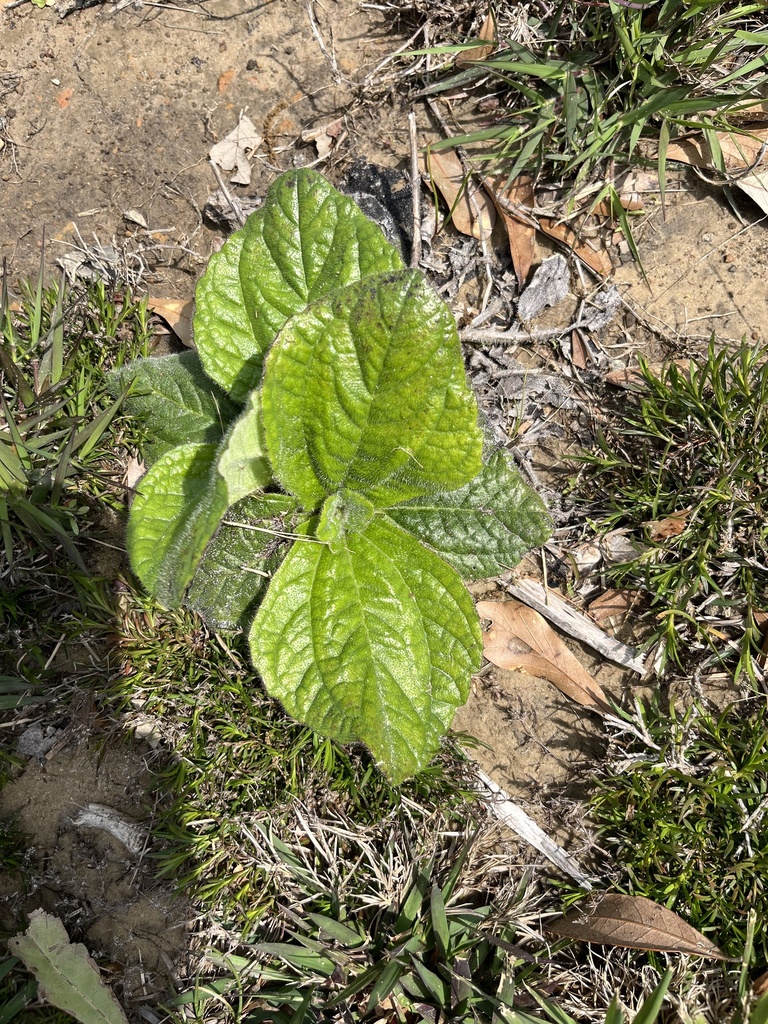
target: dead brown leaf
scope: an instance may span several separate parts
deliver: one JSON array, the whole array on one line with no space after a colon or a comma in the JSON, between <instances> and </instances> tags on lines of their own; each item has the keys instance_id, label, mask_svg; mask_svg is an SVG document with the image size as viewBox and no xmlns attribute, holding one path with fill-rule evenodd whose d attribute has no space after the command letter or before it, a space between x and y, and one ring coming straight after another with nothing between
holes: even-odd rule
<instances>
[{"instance_id":1,"label":"dead brown leaf","mask_svg":"<svg viewBox=\"0 0 768 1024\"><path fill-rule=\"evenodd\" d=\"M765 150L768 143L768 128L762 127L743 133L716 132L716 137L721 149L726 170L737 177L734 183L751 198L764 212L768 214L768 169L765 165ZM704 136L692 136L669 145L666 158L700 167L715 167L711 149ZM752 166L753 171L738 178L739 173Z\"/></svg>"},{"instance_id":2,"label":"dead brown leaf","mask_svg":"<svg viewBox=\"0 0 768 1024\"><path fill-rule=\"evenodd\" d=\"M599 685L541 615L521 602L511 600L502 602L483 601L476 603L479 617L491 619L491 627L484 635L484 656L495 665L506 670L522 670L537 678L545 678L576 702L604 713L610 710L606 695Z\"/></svg>"},{"instance_id":3,"label":"dead brown leaf","mask_svg":"<svg viewBox=\"0 0 768 1024\"><path fill-rule=\"evenodd\" d=\"M602 276L607 276L612 273L613 267L609 256L606 250L595 245L587 240L581 241L575 231L567 225L541 216L538 220L538 225L542 233L568 247L574 254L578 258L596 273Z\"/></svg>"},{"instance_id":4,"label":"dead brown leaf","mask_svg":"<svg viewBox=\"0 0 768 1024\"><path fill-rule=\"evenodd\" d=\"M768 128L760 128L745 134L735 134L723 132L716 132L716 137L721 149L726 168L731 171L738 171L752 165L760 157L763 147L768 141ZM703 167L714 167L714 162L710 146L702 134L682 139L669 145L667 151L667 159Z\"/></svg>"},{"instance_id":5,"label":"dead brown leaf","mask_svg":"<svg viewBox=\"0 0 768 1024\"><path fill-rule=\"evenodd\" d=\"M451 219L458 232L480 239L489 237L497 220L494 205L486 192L476 187L471 180L468 181L461 162L453 150L430 151L426 159L426 172L440 192L451 211Z\"/></svg>"},{"instance_id":6,"label":"dead brown leaf","mask_svg":"<svg viewBox=\"0 0 768 1024\"><path fill-rule=\"evenodd\" d=\"M218 93L222 94L227 92L231 84L237 73L235 69L228 69L220 75L217 81L217 89Z\"/></svg>"},{"instance_id":7,"label":"dead brown leaf","mask_svg":"<svg viewBox=\"0 0 768 1024\"><path fill-rule=\"evenodd\" d=\"M643 524L648 532L648 536L650 540L656 542L680 535L684 530L687 524L687 519L692 511L691 507L675 512L670 516L658 521L649 521Z\"/></svg>"},{"instance_id":8,"label":"dead brown leaf","mask_svg":"<svg viewBox=\"0 0 768 1024\"><path fill-rule=\"evenodd\" d=\"M571 334L571 361L573 365L580 369L587 369L591 361L591 357L588 349L579 331L574 329Z\"/></svg>"},{"instance_id":9,"label":"dead brown leaf","mask_svg":"<svg viewBox=\"0 0 768 1024\"><path fill-rule=\"evenodd\" d=\"M190 348L194 347L192 323L194 312L194 303L193 299L185 300L151 298L147 300L147 307L161 317L184 345Z\"/></svg>"},{"instance_id":10,"label":"dead brown leaf","mask_svg":"<svg viewBox=\"0 0 768 1024\"><path fill-rule=\"evenodd\" d=\"M496 21L490 9L478 34L478 39L485 42L461 53L456 62L457 67L464 68L468 66L473 62L485 60L493 53L497 45Z\"/></svg>"},{"instance_id":11,"label":"dead brown leaf","mask_svg":"<svg viewBox=\"0 0 768 1024\"><path fill-rule=\"evenodd\" d=\"M637 949L666 951L713 957L722 960L730 959L710 941L671 910L645 897L614 893L606 893L587 900L547 926L554 934L583 941Z\"/></svg>"},{"instance_id":12,"label":"dead brown leaf","mask_svg":"<svg viewBox=\"0 0 768 1024\"><path fill-rule=\"evenodd\" d=\"M509 242L510 252L518 284L522 288L528 276L535 257L535 223L531 218L535 200L532 179L526 175L520 175L504 189L501 178L484 180L490 191L496 209L504 224ZM518 217L509 212L510 206L521 209Z\"/></svg>"},{"instance_id":13,"label":"dead brown leaf","mask_svg":"<svg viewBox=\"0 0 768 1024\"><path fill-rule=\"evenodd\" d=\"M589 604L589 615L597 624L603 626L607 624L615 626L625 619L638 599L640 592L632 590L607 590Z\"/></svg>"}]
</instances>

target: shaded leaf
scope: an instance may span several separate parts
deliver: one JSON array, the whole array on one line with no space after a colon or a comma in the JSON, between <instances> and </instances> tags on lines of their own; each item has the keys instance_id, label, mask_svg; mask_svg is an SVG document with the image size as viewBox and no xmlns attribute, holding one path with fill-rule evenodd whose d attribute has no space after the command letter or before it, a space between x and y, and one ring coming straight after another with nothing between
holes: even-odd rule
<instances>
[{"instance_id":1,"label":"shaded leaf","mask_svg":"<svg viewBox=\"0 0 768 1024\"><path fill-rule=\"evenodd\" d=\"M211 627L220 629L247 628L269 584L271 578L290 548L293 534L302 518L296 498L279 494L261 494L245 498L227 510L218 530L206 548L194 574L185 603L203 617Z\"/></svg>"},{"instance_id":2,"label":"shaded leaf","mask_svg":"<svg viewBox=\"0 0 768 1024\"><path fill-rule=\"evenodd\" d=\"M507 671L524 670L530 675L547 679L577 703L605 712L610 710L606 696L602 689L541 615L517 600L501 602L482 601L477 603L477 611L480 616L491 620L492 626L484 635L484 654L488 661Z\"/></svg>"},{"instance_id":3,"label":"shaded leaf","mask_svg":"<svg viewBox=\"0 0 768 1024\"><path fill-rule=\"evenodd\" d=\"M217 445L178 445L158 459L139 484L128 523L127 546L133 569L146 589L171 606L178 603L206 544L227 507L226 486L221 478L214 490L210 485L217 453Z\"/></svg>"},{"instance_id":4,"label":"shaded leaf","mask_svg":"<svg viewBox=\"0 0 768 1024\"><path fill-rule=\"evenodd\" d=\"M116 397L130 384L130 390L122 406L129 414L152 423L152 434L145 449L145 457L151 462L176 445L190 443L218 443L229 424L241 411L205 373L197 353L187 352L178 355L136 360L110 374L108 382L111 394Z\"/></svg>"},{"instance_id":5,"label":"shaded leaf","mask_svg":"<svg viewBox=\"0 0 768 1024\"><path fill-rule=\"evenodd\" d=\"M460 487L472 479L481 469L482 439L474 396L467 384L455 321L447 306L437 298L418 271L405 271L357 283L314 305L288 322L270 351L265 368L263 399L267 446L277 480L309 510L317 508L326 496L342 488L355 491L381 508L448 486Z\"/></svg>"},{"instance_id":6,"label":"shaded leaf","mask_svg":"<svg viewBox=\"0 0 768 1024\"><path fill-rule=\"evenodd\" d=\"M478 475L467 486L455 491L414 499L406 504L390 508L387 513L390 518L437 552L456 568L464 580L477 580L497 574L502 568L516 566L526 552L544 542L551 533L551 523L547 511L536 493L523 481L509 454L499 449L492 453Z\"/></svg>"},{"instance_id":7,"label":"shaded leaf","mask_svg":"<svg viewBox=\"0 0 768 1024\"><path fill-rule=\"evenodd\" d=\"M251 393L246 408L219 445L180 445L165 453L152 467L139 484L129 520L127 537L132 566L146 588L172 608L180 602L199 561L227 508L253 492L261 490L272 481L271 467L264 450L260 392Z\"/></svg>"},{"instance_id":8,"label":"shaded leaf","mask_svg":"<svg viewBox=\"0 0 768 1024\"><path fill-rule=\"evenodd\" d=\"M426 158L425 169L435 186L439 190L449 209L452 222L459 232L480 239L490 236L496 220L495 208L487 193L468 180L462 164L455 152L449 148L436 151L430 150Z\"/></svg>"},{"instance_id":9,"label":"shaded leaf","mask_svg":"<svg viewBox=\"0 0 768 1024\"><path fill-rule=\"evenodd\" d=\"M675 952L712 957L722 960L729 959L710 941L671 910L645 897L615 893L606 893L587 899L563 916L548 924L548 929L558 935L584 941L631 948Z\"/></svg>"},{"instance_id":10,"label":"shaded leaf","mask_svg":"<svg viewBox=\"0 0 768 1024\"><path fill-rule=\"evenodd\" d=\"M37 979L39 996L52 1005L68 1013L83 1024L127 1024L127 1019L111 991L103 984L97 966L82 944L71 943L63 925L58 918L39 910L31 913L27 932L8 939L8 949L20 958Z\"/></svg>"}]
</instances>

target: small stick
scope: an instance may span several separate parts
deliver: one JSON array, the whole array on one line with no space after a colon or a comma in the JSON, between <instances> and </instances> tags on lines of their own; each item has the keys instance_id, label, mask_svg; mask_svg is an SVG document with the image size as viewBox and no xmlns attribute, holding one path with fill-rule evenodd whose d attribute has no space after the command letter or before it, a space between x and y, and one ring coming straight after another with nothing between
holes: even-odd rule
<instances>
[{"instance_id":1,"label":"small stick","mask_svg":"<svg viewBox=\"0 0 768 1024\"><path fill-rule=\"evenodd\" d=\"M229 204L232 211L240 226L244 226L246 219L241 205L238 199L231 194L224 181L218 166L212 159L210 163L220 189Z\"/></svg>"},{"instance_id":2,"label":"small stick","mask_svg":"<svg viewBox=\"0 0 768 1024\"><path fill-rule=\"evenodd\" d=\"M410 146L410 168L412 199L412 218L413 230L412 247L410 264L411 268L418 268L421 260L421 223L420 190L421 181L418 163L418 147L415 112L411 111L408 115Z\"/></svg>"}]
</instances>

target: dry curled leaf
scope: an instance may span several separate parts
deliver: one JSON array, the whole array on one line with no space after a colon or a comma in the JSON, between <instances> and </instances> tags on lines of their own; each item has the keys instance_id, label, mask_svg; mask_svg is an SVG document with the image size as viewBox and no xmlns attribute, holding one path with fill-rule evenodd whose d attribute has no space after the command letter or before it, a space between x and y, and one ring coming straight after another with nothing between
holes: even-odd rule
<instances>
[{"instance_id":1,"label":"dry curled leaf","mask_svg":"<svg viewBox=\"0 0 768 1024\"><path fill-rule=\"evenodd\" d=\"M235 171L230 179L234 184L250 184L251 176L250 159L263 142L263 136L257 130L251 119L246 115L241 115L236 127L209 150L209 158L224 171Z\"/></svg>"},{"instance_id":2,"label":"dry curled leaf","mask_svg":"<svg viewBox=\"0 0 768 1024\"><path fill-rule=\"evenodd\" d=\"M184 345L190 348L194 347L193 330L194 300L184 300L149 298L146 306L164 320Z\"/></svg>"},{"instance_id":3,"label":"dry curled leaf","mask_svg":"<svg viewBox=\"0 0 768 1024\"><path fill-rule=\"evenodd\" d=\"M637 949L675 952L712 957L722 960L729 960L718 947L671 910L645 897L614 893L605 893L590 897L562 917L546 926L557 935L583 941Z\"/></svg>"},{"instance_id":4,"label":"dry curled leaf","mask_svg":"<svg viewBox=\"0 0 768 1024\"><path fill-rule=\"evenodd\" d=\"M456 62L457 67L463 68L469 66L472 62L485 60L495 51L497 44L497 35L495 17L489 9L477 37L481 42L476 46L462 52Z\"/></svg>"},{"instance_id":5,"label":"dry curled leaf","mask_svg":"<svg viewBox=\"0 0 768 1024\"><path fill-rule=\"evenodd\" d=\"M768 146L768 128L760 127L744 133L715 132L720 147L726 172L736 175L735 184L751 198L764 212L768 214L768 169L765 165L765 157ZM704 135L685 138L669 145L666 155L668 159L699 167L714 168L715 162L711 148ZM764 107L760 112L761 116L766 116ZM744 173L750 167L751 173Z\"/></svg>"},{"instance_id":6,"label":"dry curled leaf","mask_svg":"<svg viewBox=\"0 0 768 1024\"><path fill-rule=\"evenodd\" d=\"M645 522L643 526L647 529L648 538L652 541L657 542L680 535L686 528L688 517L692 511L691 507L676 511L669 516L659 520Z\"/></svg>"},{"instance_id":7,"label":"dry curled leaf","mask_svg":"<svg viewBox=\"0 0 768 1024\"><path fill-rule=\"evenodd\" d=\"M485 191L477 188L472 181L468 179L461 162L453 150L447 150L429 151L424 169L442 195L451 212L451 219L456 229L463 234L480 239L490 236L496 220L495 207Z\"/></svg>"},{"instance_id":8,"label":"dry curled leaf","mask_svg":"<svg viewBox=\"0 0 768 1024\"><path fill-rule=\"evenodd\" d=\"M535 257L535 223L532 219L532 212L535 202L532 180L528 175L520 175L504 188L502 178L484 180L505 227L509 243L512 262L520 289L522 289L528 276ZM518 211L517 217L511 213L511 208Z\"/></svg>"},{"instance_id":9,"label":"dry curled leaf","mask_svg":"<svg viewBox=\"0 0 768 1024\"><path fill-rule=\"evenodd\" d=\"M610 710L607 698L601 687L539 613L518 601L510 600L502 602L480 601L476 605L479 616L491 620L491 627L484 635L484 654L487 660L500 668L512 671L522 670L537 678L545 678L576 702L604 713Z\"/></svg>"}]
</instances>

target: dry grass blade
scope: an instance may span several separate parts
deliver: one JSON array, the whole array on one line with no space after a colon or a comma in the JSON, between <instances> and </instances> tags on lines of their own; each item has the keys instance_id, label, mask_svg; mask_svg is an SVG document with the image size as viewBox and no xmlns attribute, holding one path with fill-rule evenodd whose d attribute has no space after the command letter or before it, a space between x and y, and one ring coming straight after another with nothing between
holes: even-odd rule
<instances>
[{"instance_id":1,"label":"dry grass blade","mask_svg":"<svg viewBox=\"0 0 768 1024\"><path fill-rule=\"evenodd\" d=\"M723 960L729 960L720 949L671 910L645 897L614 893L607 893L587 900L564 916L546 926L557 935L583 941L638 949L677 952L692 955L708 956Z\"/></svg>"},{"instance_id":2,"label":"dry grass blade","mask_svg":"<svg viewBox=\"0 0 768 1024\"><path fill-rule=\"evenodd\" d=\"M479 601L476 607L480 616L491 620L492 626L484 635L484 654L488 661L506 670L522 670L535 677L546 678L577 703L605 713L611 711L607 697L599 685L540 614L520 602L514 600L503 602Z\"/></svg>"}]
</instances>

